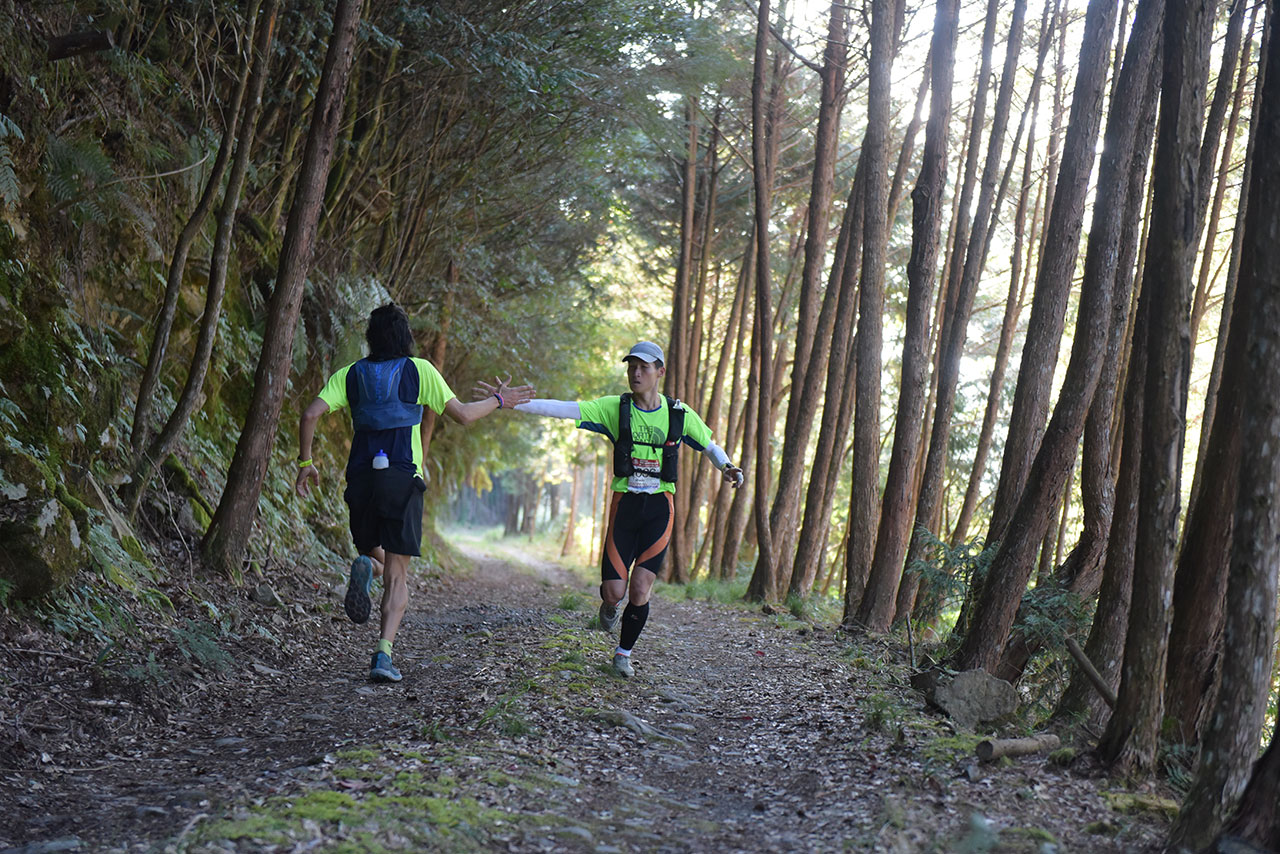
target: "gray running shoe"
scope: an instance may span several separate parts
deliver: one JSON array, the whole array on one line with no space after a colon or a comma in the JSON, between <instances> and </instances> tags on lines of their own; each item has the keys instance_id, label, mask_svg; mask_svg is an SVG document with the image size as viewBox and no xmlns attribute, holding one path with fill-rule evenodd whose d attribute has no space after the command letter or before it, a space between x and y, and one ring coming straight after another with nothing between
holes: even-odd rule
<instances>
[{"instance_id":1,"label":"gray running shoe","mask_svg":"<svg viewBox=\"0 0 1280 854\"><path fill-rule=\"evenodd\" d=\"M618 653L613 656L612 666L615 672L626 679L634 676L634 670L629 656Z\"/></svg>"},{"instance_id":2,"label":"gray running shoe","mask_svg":"<svg viewBox=\"0 0 1280 854\"><path fill-rule=\"evenodd\" d=\"M616 631L620 617L617 606L610 607L607 603L602 601L599 611L599 621L601 629L606 632L611 634Z\"/></svg>"}]
</instances>

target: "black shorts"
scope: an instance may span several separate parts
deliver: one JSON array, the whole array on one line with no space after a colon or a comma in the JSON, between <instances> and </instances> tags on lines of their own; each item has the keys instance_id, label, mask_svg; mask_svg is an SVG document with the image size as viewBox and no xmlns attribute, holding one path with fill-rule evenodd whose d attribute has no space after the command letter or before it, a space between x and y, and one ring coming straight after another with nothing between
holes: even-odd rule
<instances>
[{"instance_id":1,"label":"black shorts","mask_svg":"<svg viewBox=\"0 0 1280 854\"><path fill-rule=\"evenodd\" d=\"M611 500L602 566L602 581L627 580L630 566L634 563L656 574L660 571L671 537L674 515L673 494L668 492L656 493L614 493Z\"/></svg>"},{"instance_id":2,"label":"black shorts","mask_svg":"<svg viewBox=\"0 0 1280 854\"><path fill-rule=\"evenodd\" d=\"M392 468L348 473L344 497L350 509L350 527L354 544L361 554L366 554L380 545L386 552L417 557L421 552L424 483L417 475Z\"/></svg>"}]
</instances>

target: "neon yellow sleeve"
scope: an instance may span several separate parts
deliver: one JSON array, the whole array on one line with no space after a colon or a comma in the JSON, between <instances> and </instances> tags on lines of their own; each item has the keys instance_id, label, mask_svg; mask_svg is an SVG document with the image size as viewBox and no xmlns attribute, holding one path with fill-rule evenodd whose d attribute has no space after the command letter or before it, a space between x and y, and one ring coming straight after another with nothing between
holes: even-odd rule
<instances>
[{"instance_id":1,"label":"neon yellow sleeve","mask_svg":"<svg viewBox=\"0 0 1280 854\"><path fill-rule=\"evenodd\" d=\"M331 376L317 396L327 404L332 412L345 407L349 404L346 389L346 377L354 362L342 368Z\"/></svg>"},{"instance_id":2,"label":"neon yellow sleeve","mask_svg":"<svg viewBox=\"0 0 1280 854\"><path fill-rule=\"evenodd\" d=\"M414 357L412 361L418 369L419 383L419 393L417 403L428 407L439 415L443 414L447 403L456 396L442 376L433 364L427 360Z\"/></svg>"}]
</instances>

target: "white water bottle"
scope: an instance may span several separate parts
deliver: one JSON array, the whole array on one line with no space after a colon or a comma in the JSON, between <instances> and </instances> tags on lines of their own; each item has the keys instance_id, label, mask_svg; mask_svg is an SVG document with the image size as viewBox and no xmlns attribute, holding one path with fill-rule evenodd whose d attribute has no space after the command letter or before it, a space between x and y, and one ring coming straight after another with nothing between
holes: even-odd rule
<instances>
[{"instance_id":1,"label":"white water bottle","mask_svg":"<svg viewBox=\"0 0 1280 854\"><path fill-rule=\"evenodd\" d=\"M384 450L380 449L378 453L374 457L372 463L372 468L376 470L381 470L389 468L389 460Z\"/></svg>"}]
</instances>

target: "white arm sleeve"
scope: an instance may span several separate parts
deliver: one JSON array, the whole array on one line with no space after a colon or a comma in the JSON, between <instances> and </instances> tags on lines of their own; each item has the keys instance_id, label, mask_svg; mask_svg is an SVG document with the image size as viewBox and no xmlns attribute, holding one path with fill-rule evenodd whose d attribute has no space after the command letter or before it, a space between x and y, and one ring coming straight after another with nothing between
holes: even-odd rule
<instances>
[{"instance_id":1,"label":"white arm sleeve","mask_svg":"<svg viewBox=\"0 0 1280 854\"><path fill-rule=\"evenodd\" d=\"M513 408L517 411L535 415L567 419L580 420L581 416L579 404L575 401L565 401L550 399L534 399L526 403L520 404Z\"/></svg>"},{"instance_id":2,"label":"white arm sleeve","mask_svg":"<svg viewBox=\"0 0 1280 854\"><path fill-rule=\"evenodd\" d=\"M719 445L712 441L703 450L704 455L710 460L717 469L723 470L730 462L725 451Z\"/></svg>"}]
</instances>

